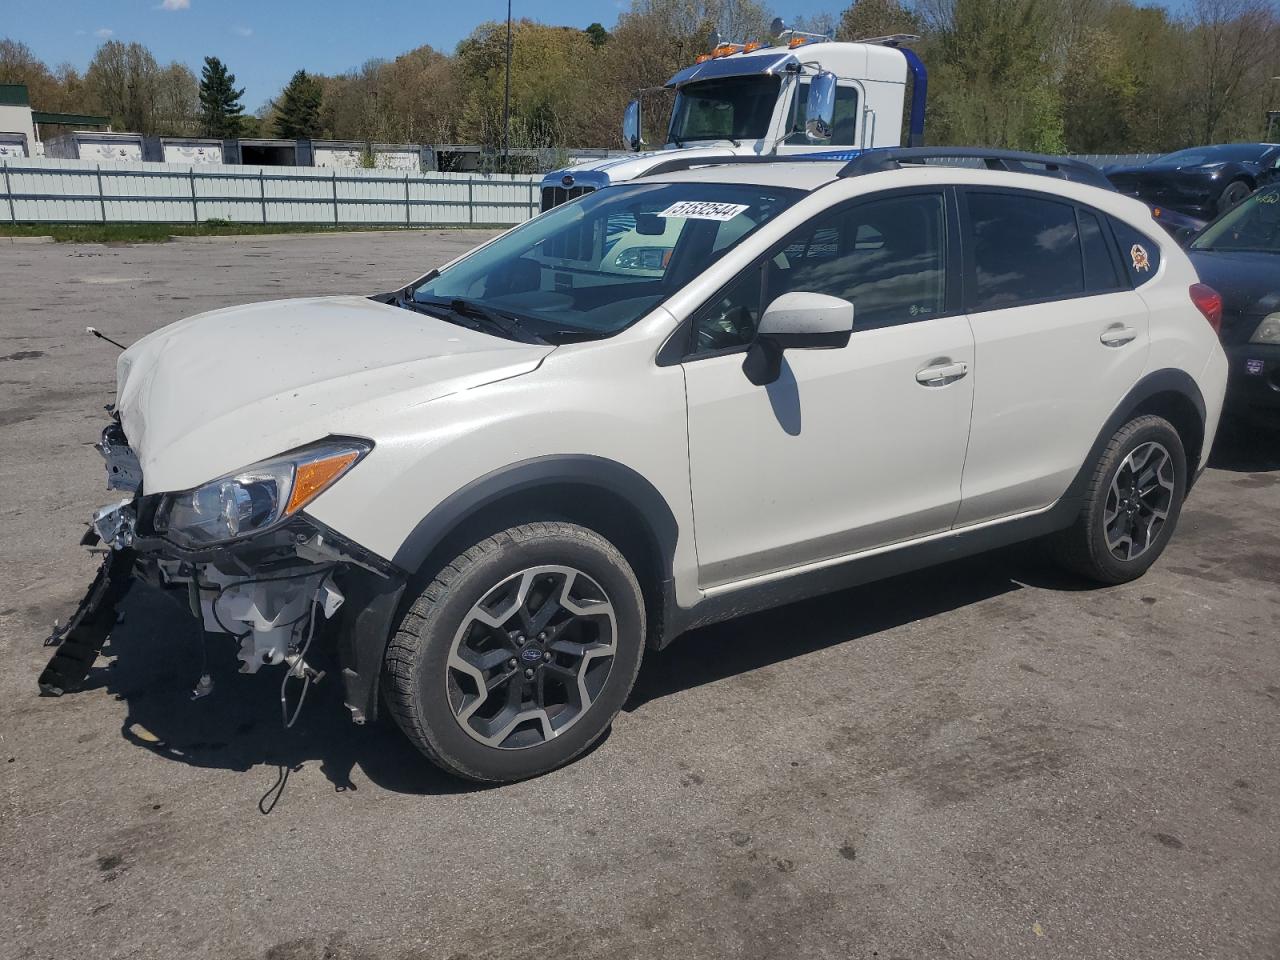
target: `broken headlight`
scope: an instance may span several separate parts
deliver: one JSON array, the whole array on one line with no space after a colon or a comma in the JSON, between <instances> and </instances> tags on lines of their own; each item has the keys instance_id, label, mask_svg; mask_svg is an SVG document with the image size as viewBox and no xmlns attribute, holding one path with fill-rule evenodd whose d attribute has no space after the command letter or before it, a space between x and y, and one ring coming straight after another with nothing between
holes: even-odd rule
<instances>
[{"instance_id":1,"label":"broken headlight","mask_svg":"<svg viewBox=\"0 0 1280 960\"><path fill-rule=\"evenodd\" d=\"M347 472L371 449L371 444L354 439L324 443L260 462L191 490L167 495L156 512L155 531L184 547L195 548L231 541L266 530L294 515Z\"/></svg>"}]
</instances>

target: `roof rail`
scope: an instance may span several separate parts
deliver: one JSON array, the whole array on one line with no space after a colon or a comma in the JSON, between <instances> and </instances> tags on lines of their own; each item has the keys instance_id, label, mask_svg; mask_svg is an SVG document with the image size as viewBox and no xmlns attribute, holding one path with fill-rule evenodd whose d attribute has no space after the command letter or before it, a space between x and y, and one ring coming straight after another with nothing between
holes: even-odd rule
<instances>
[{"instance_id":1,"label":"roof rail","mask_svg":"<svg viewBox=\"0 0 1280 960\"><path fill-rule=\"evenodd\" d=\"M1066 157L980 147L939 147L895 148L891 147L868 150L847 163L838 173L841 178L899 169L905 163L922 163L929 160L966 159L981 161L987 169L992 169L1054 177L1110 190L1116 189L1099 169L1085 162Z\"/></svg>"}]
</instances>

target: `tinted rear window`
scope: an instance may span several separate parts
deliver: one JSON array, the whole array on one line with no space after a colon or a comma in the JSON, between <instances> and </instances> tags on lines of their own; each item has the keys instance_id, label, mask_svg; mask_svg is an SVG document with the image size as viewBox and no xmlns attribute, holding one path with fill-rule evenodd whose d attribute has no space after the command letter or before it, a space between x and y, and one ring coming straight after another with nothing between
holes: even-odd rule
<instances>
[{"instance_id":1,"label":"tinted rear window","mask_svg":"<svg viewBox=\"0 0 1280 960\"><path fill-rule=\"evenodd\" d=\"M1121 221L1111 218L1111 224L1120 249L1121 258L1134 286L1140 285L1151 279L1158 270L1160 263L1160 253L1158 245L1148 236L1130 227Z\"/></svg>"},{"instance_id":2,"label":"tinted rear window","mask_svg":"<svg viewBox=\"0 0 1280 960\"><path fill-rule=\"evenodd\" d=\"M1056 299L1083 294L1084 274L1074 206L1029 195L974 193L967 196L974 267L971 298L973 310L993 310L1024 303Z\"/></svg>"}]
</instances>

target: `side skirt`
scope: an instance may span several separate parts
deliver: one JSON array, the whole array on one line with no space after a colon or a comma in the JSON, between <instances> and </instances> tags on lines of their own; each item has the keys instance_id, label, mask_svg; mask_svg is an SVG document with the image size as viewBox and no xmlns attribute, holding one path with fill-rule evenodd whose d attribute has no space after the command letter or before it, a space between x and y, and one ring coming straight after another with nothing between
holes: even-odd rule
<instances>
[{"instance_id":1,"label":"side skirt","mask_svg":"<svg viewBox=\"0 0 1280 960\"><path fill-rule=\"evenodd\" d=\"M1054 533L1073 524L1083 505L1078 497L1065 497L1046 510L872 553L767 579L757 578L735 588L732 584L716 589L693 607L676 606L673 594L668 593L664 630L657 647L663 648L681 634L702 626L895 576Z\"/></svg>"}]
</instances>

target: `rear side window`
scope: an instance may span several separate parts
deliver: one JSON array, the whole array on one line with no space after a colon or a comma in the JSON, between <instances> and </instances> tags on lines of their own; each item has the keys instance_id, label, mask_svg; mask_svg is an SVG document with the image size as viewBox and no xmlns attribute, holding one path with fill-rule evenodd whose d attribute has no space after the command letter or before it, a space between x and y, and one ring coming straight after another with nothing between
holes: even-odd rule
<instances>
[{"instance_id":1,"label":"rear side window","mask_svg":"<svg viewBox=\"0 0 1280 960\"><path fill-rule=\"evenodd\" d=\"M1105 235L1103 225L1098 216L1087 210L1081 209L1077 212L1085 274L1085 285L1087 293L1101 293L1121 289L1126 285L1121 277L1111 252L1110 245Z\"/></svg>"},{"instance_id":2,"label":"rear side window","mask_svg":"<svg viewBox=\"0 0 1280 960\"><path fill-rule=\"evenodd\" d=\"M1084 294L1084 268L1074 206L1029 195L973 193L967 195L973 265L970 298L972 311L992 310Z\"/></svg>"},{"instance_id":3,"label":"rear side window","mask_svg":"<svg viewBox=\"0 0 1280 960\"><path fill-rule=\"evenodd\" d=\"M1148 236L1130 227L1119 219L1111 218L1111 224L1120 248L1121 256L1133 285L1137 287L1152 278L1158 270L1160 263L1160 252L1157 243Z\"/></svg>"}]
</instances>

